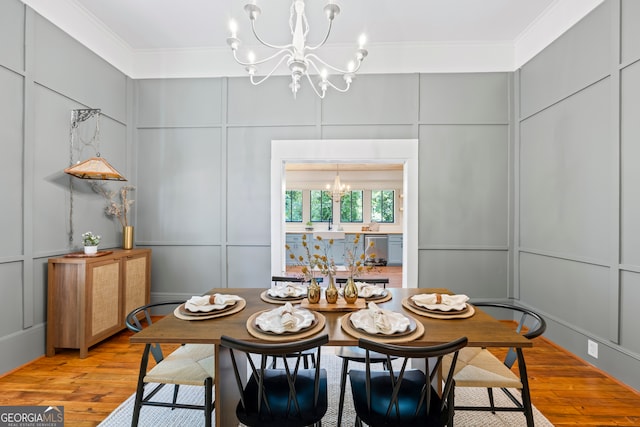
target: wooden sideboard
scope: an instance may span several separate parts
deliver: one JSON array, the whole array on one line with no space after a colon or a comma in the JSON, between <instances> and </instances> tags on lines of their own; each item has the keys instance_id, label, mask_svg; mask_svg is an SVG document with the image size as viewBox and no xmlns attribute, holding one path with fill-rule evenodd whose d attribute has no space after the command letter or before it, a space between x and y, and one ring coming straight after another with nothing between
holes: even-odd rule
<instances>
[{"instance_id":1,"label":"wooden sideboard","mask_svg":"<svg viewBox=\"0 0 640 427\"><path fill-rule=\"evenodd\" d=\"M46 347L46 356L53 356L57 348L80 349L80 358L87 357L89 347L120 331L125 328L125 316L136 307L149 303L150 295L151 249L133 249L129 250L111 249L102 251L95 256L84 256L80 254L73 254L48 260L47 338Z\"/></svg>"}]
</instances>

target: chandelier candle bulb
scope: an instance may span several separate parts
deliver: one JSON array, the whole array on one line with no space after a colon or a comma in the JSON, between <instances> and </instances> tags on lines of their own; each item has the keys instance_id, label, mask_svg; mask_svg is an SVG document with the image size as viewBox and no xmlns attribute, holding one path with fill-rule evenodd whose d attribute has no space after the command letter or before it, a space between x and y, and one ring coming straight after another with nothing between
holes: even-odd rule
<instances>
[{"instance_id":1,"label":"chandelier candle bulb","mask_svg":"<svg viewBox=\"0 0 640 427\"><path fill-rule=\"evenodd\" d=\"M364 45L366 44L367 39L365 34L361 34L358 41L359 43L359 49L364 49Z\"/></svg>"}]
</instances>

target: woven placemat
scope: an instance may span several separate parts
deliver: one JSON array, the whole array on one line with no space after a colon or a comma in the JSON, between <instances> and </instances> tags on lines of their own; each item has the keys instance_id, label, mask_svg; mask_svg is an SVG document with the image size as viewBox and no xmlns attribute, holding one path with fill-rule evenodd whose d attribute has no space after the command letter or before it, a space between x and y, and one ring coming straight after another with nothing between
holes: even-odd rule
<instances>
[{"instance_id":1,"label":"woven placemat","mask_svg":"<svg viewBox=\"0 0 640 427\"><path fill-rule=\"evenodd\" d=\"M341 317L340 321L342 329L351 336L358 338L364 338L386 343L398 343L409 342L421 337L424 333L424 327L421 322L415 319L411 319L416 323L416 329L412 333L399 336L376 334L370 334L353 327L350 320L351 312Z\"/></svg>"},{"instance_id":2,"label":"woven placemat","mask_svg":"<svg viewBox=\"0 0 640 427\"><path fill-rule=\"evenodd\" d=\"M316 321L315 325L314 325L309 328L296 333L276 334L265 333L256 327L255 319L261 314L271 310L262 310L250 316L246 324L247 329L250 334L255 337L266 341L279 342L289 342L298 340L312 336L324 329L326 318L321 314L313 311Z\"/></svg>"},{"instance_id":3,"label":"woven placemat","mask_svg":"<svg viewBox=\"0 0 640 427\"><path fill-rule=\"evenodd\" d=\"M221 312L213 312L209 315L198 315L192 316L186 315L180 312L178 307L174 310L174 314L178 319L191 321L194 320L204 320L231 315L236 313L244 309L246 305L246 300L242 299L236 303L232 309Z\"/></svg>"},{"instance_id":4,"label":"woven placemat","mask_svg":"<svg viewBox=\"0 0 640 427\"><path fill-rule=\"evenodd\" d=\"M377 297L363 298L367 304L370 302L378 303L382 303L388 301L392 299L392 295L388 290L385 295L381 297Z\"/></svg>"},{"instance_id":5,"label":"woven placemat","mask_svg":"<svg viewBox=\"0 0 640 427\"><path fill-rule=\"evenodd\" d=\"M467 304L469 309L463 313L459 314L439 314L423 310L414 305L407 297L402 300L403 307L421 316L439 319L460 319L472 317L475 313L475 309L472 304Z\"/></svg>"},{"instance_id":6,"label":"woven placemat","mask_svg":"<svg viewBox=\"0 0 640 427\"><path fill-rule=\"evenodd\" d=\"M268 290L264 290L260 295L261 299L266 302L269 303L275 304L279 304L283 305L289 302L293 304L297 304L301 302L306 296L302 296L298 298L278 298L270 297L268 294Z\"/></svg>"}]
</instances>

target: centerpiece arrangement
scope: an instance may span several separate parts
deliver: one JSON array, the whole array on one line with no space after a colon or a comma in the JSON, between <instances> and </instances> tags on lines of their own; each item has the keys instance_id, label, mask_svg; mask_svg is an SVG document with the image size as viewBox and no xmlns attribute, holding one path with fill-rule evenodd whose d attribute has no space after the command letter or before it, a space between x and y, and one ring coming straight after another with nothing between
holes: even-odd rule
<instances>
[{"instance_id":1,"label":"centerpiece arrangement","mask_svg":"<svg viewBox=\"0 0 640 427\"><path fill-rule=\"evenodd\" d=\"M302 236L302 243L305 254L296 256L292 251L289 245L285 245L287 251L289 251L289 257L296 265L301 267L301 273L304 278L305 282L308 282L308 299L310 303L317 303L320 299L321 290L318 284L315 276L316 272L320 271L320 255L316 252L312 254L309 245L306 234ZM315 245L315 250L317 251L321 248L319 245Z\"/></svg>"},{"instance_id":2,"label":"centerpiece arrangement","mask_svg":"<svg viewBox=\"0 0 640 427\"><path fill-rule=\"evenodd\" d=\"M315 238L318 242L317 249L322 251L319 257L319 264L318 266L322 274L328 277L328 285L325 291L325 298L329 304L333 304L337 302L338 296L338 289L336 288L334 279L336 268L332 252L332 248L334 243L333 239L324 240L320 235Z\"/></svg>"},{"instance_id":3,"label":"centerpiece arrangement","mask_svg":"<svg viewBox=\"0 0 640 427\"><path fill-rule=\"evenodd\" d=\"M335 283L335 275L337 270L332 250L333 252L334 239L324 239L318 235L310 242L305 233L302 237L303 254L295 254L289 245L285 245L289 257L297 267L301 267L300 273L308 284L308 303L317 303L320 299L320 290L316 278L316 274L328 277L328 285L325 291L325 298L328 304L335 304L338 299L339 293ZM343 294L346 303L351 304L357 301L358 295L358 290L353 279L375 267L366 261L375 259L375 253L367 253L375 246L372 241L368 248L364 248L360 245L361 237L359 232L352 241L346 244L345 251L345 266L349 275Z\"/></svg>"},{"instance_id":4,"label":"centerpiece arrangement","mask_svg":"<svg viewBox=\"0 0 640 427\"><path fill-rule=\"evenodd\" d=\"M372 240L368 248L364 248L359 244L361 235L358 232L352 242L348 243L345 249L345 265L349 274L344 290L343 295L347 303L352 303L356 301L358 297L358 290L353 279L359 276L366 271L370 271L373 267L372 263L368 263L365 261L375 259L375 253L372 252L368 254L367 253L369 249L373 249L375 243Z\"/></svg>"}]
</instances>

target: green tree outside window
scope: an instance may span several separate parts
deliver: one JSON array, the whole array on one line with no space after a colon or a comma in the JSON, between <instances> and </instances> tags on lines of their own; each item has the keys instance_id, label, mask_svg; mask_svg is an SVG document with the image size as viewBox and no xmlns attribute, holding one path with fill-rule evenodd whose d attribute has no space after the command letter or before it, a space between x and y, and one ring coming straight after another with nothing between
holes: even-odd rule
<instances>
[{"instance_id":1,"label":"green tree outside window","mask_svg":"<svg viewBox=\"0 0 640 427\"><path fill-rule=\"evenodd\" d=\"M322 190L310 190L310 220L313 222L328 222L332 220L333 212L333 203L329 192Z\"/></svg>"},{"instance_id":2,"label":"green tree outside window","mask_svg":"<svg viewBox=\"0 0 640 427\"><path fill-rule=\"evenodd\" d=\"M394 190L373 190L371 196L372 196L371 203L371 220L381 223L394 223L394 214L395 210L394 205Z\"/></svg>"},{"instance_id":3,"label":"green tree outside window","mask_svg":"<svg viewBox=\"0 0 640 427\"><path fill-rule=\"evenodd\" d=\"M341 198L340 209L340 223L346 223L363 222L363 191L349 191Z\"/></svg>"},{"instance_id":4,"label":"green tree outside window","mask_svg":"<svg viewBox=\"0 0 640 427\"><path fill-rule=\"evenodd\" d=\"M302 190L287 190L285 193L285 222L302 222L302 212L303 208L302 201Z\"/></svg>"}]
</instances>

